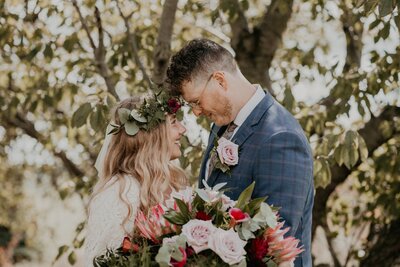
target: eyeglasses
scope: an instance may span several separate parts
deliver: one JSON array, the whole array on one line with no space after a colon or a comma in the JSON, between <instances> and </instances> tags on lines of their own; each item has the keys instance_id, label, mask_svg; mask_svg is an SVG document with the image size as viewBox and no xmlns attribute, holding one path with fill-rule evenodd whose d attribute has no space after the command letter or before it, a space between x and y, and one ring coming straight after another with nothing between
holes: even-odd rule
<instances>
[{"instance_id":1,"label":"eyeglasses","mask_svg":"<svg viewBox=\"0 0 400 267\"><path fill-rule=\"evenodd\" d=\"M187 105L191 107L192 109L195 108L200 108L200 100L209 82L213 76L213 74L211 74L209 78L207 80L201 92L196 101L188 102L187 101Z\"/></svg>"}]
</instances>

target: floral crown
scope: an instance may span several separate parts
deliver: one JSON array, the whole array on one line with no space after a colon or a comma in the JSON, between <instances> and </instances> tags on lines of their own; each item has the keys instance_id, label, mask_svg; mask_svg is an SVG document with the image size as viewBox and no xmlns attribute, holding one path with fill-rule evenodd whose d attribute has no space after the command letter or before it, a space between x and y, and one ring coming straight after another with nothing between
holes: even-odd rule
<instances>
[{"instance_id":1,"label":"floral crown","mask_svg":"<svg viewBox=\"0 0 400 267\"><path fill-rule=\"evenodd\" d=\"M143 104L139 108L130 110L126 108L118 108L118 114L121 125L118 125L114 123L110 123L111 129L107 134L117 134L124 127L126 134L133 136L137 134L140 129L147 131L153 129L161 123L165 121L167 114L175 114L178 120L182 120L183 116L182 110L180 109L183 103L180 98L170 96L170 95L162 91L150 98L144 100Z\"/></svg>"}]
</instances>

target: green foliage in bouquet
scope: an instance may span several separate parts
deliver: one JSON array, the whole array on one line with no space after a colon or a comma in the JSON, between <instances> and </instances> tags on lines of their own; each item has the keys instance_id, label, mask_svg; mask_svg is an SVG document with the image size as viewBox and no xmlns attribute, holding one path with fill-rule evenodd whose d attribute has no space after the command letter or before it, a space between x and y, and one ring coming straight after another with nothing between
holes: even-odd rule
<instances>
[{"instance_id":1,"label":"green foliage in bouquet","mask_svg":"<svg viewBox=\"0 0 400 267\"><path fill-rule=\"evenodd\" d=\"M160 265L152 260L152 256L157 248L149 243L145 240L141 240L141 243L138 250L134 252L131 250L126 250L121 247L116 250L112 250L108 249L106 253L100 256L95 258L93 262L94 267L143 267L154 267Z\"/></svg>"}]
</instances>

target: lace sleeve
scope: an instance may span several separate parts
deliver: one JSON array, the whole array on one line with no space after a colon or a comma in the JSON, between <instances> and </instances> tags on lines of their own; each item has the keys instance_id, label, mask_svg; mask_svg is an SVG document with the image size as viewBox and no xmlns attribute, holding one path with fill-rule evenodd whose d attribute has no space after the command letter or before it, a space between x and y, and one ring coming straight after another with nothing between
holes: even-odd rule
<instances>
[{"instance_id":1,"label":"lace sleeve","mask_svg":"<svg viewBox=\"0 0 400 267\"><path fill-rule=\"evenodd\" d=\"M131 205L131 213L127 221L123 224L125 219L128 214L128 207L121 199L119 195L120 186L123 185L120 181L116 181L116 178L112 179L106 186L106 189L98 194L90 203L87 224L87 233L85 243L85 267L93 267L93 258L104 253L108 247L110 249L115 249L121 246L124 237L133 231L134 221L139 203L139 183L131 176L124 177L125 185L123 193L126 197L126 201Z\"/></svg>"}]
</instances>

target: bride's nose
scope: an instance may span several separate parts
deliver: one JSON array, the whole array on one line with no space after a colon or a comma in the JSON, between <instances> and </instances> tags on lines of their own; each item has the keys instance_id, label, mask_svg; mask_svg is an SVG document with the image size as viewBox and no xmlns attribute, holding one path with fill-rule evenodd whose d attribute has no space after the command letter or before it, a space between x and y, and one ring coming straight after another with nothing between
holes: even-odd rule
<instances>
[{"instance_id":1,"label":"bride's nose","mask_svg":"<svg viewBox=\"0 0 400 267\"><path fill-rule=\"evenodd\" d=\"M181 122L178 122L179 130L180 135L182 135L186 132L186 128L183 126Z\"/></svg>"}]
</instances>

